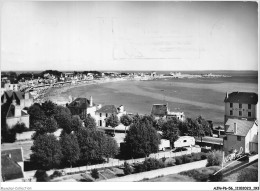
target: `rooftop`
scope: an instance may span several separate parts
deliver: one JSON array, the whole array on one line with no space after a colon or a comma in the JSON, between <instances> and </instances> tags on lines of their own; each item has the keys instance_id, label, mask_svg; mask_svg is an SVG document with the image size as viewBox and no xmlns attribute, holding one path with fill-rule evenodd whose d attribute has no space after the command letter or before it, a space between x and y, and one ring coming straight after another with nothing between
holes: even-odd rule
<instances>
[{"instance_id":1,"label":"rooftop","mask_svg":"<svg viewBox=\"0 0 260 191\"><path fill-rule=\"evenodd\" d=\"M258 102L258 94L251 92L233 92L227 95L229 96L226 96L224 102L238 103L251 104L257 104Z\"/></svg>"},{"instance_id":2,"label":"rooftop","mask_svg":"<svg viewBox=\"0 0 260 191\"><path fill-rule=\"evenodd\" d=\"M86 109L86 108L90 107L90 100L89 100L86 98L77 98L69 104L68 107L74 107ZM95 105L94 102L93 105Z\"/></svg>"},{"instance_id":3,"label":"rooftop","mask_svg":"<svg viewBox=\"0 0 260 191\"><path fill-rule=\"evenodd\" d=\"M249 131L253 126L255 123L255 121L251 121L236 119L228 119L228 120L225 125L229 126L228 127L226 131L228 133L234 133L234 123L236 123L237 127L237 133L233 135L244 136L246 136Z\"/></svg>"},{"instance_id":4,"label":"rooftop","mask_svg":"<svg viewBox=\"0 0 260 191\"><path fill-rule=\"evenodd\" d=\"M151 114L155 116L159 116L162 117L167 115L168 109L167 105L165 104L154 104L152 107L152 109Z\"/></svg>"},{"instance_id":5,"label":"rooftop","mask_svg":"<svg viewBox=\"0 0 260 191\"><path fill-rule=\"evenodd\" d=\"M2 153L1 158L1 173L3 181L12 180L22 178L24 177L23 174L22 170L20 165L18 164L7 155L3 155Z\"/></svg>"},{"instance_id":6,"label":"rooftop","mask_svg":"<svg viewBox=\"0 0 260 191\"><path fill-rule=\"evenodd\" d=\"M22 148L18 148L18 149L3 150L1 151L1 155L11 155L11 159L16 162L22 162L23 160L22 152Z\"/></svg>"},{"instance_id":7,"label":"rooftop","mask_svg":"<svg viewBox=\"0 0 260 191\"><path fill-rule=\"evenodd\" d=\"M95 112L102 113L112 113L117 114L118 112L117 107L116 109L115 105L106 105L102 107L98 110Z\"/></svg>"}]
</instances>

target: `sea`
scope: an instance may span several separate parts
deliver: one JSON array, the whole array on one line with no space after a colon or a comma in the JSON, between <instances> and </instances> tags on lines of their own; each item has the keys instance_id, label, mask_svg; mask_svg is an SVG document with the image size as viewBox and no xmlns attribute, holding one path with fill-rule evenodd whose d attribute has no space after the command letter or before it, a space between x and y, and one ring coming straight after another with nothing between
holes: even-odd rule
<instances>
[{"instance_id":1,"label":"sea","mask_svg":"<svg viewBox=\"0 0 260 191\"><path fill-rule=\"evenodd\" d=\"M194 118L201 116L207 120L213 121L214 126L223 125L224 117L224 101L226 93L237 92L253 92L258 93L258 71L176 71L185 74L207 74L209 73L228 76L231 77L207 78L199 78L185 79L169 78L144 81L140 81L130 80L89 85L78 87L74 87L63 92L60 96L66 97L70 96L77 97L85 97L90 98L91 95L95 104L110 105L115 105L117 106L124 105L125 109L128 113L139 114L151 114L151 109L153 104L168 104L170 111L183 111L186 117ZM160 71L156 73L168 74L172 71ZM150 71L121 71L124 72L143 72L145 73Z\"/></svg>"}]
</instances>

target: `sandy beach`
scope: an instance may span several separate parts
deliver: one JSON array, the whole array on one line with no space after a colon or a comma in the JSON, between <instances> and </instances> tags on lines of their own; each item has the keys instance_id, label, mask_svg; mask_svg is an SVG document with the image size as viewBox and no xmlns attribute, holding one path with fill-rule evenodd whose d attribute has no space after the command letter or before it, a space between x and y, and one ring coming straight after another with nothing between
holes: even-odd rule
<instances>
[{"instance_id":1,"label":"sandy beach","mask_svg":"<svg viewBox=\"0 0 260 191\"><path fill-rule=\"evenodd\" d=\"M213 120L217 124L223 125L224 114L224 99L226 92L238 91L257 92L257 83L236 82L224 78L222 79L181 79L171 79L167 80L163 79L149 81L129 80L124 79L114 80L102 80L86 84L82 84L75 86L73 85L60 88L54 88L46 94L46 99L49 99L55 102L69 102L69 96L74 97L93 97L94 103L103 105L108 104L113 104L117 106L124 105L127 112L131 113L150 114L152 105L158 103L167 103L171 111L177 110L185 112L186 117L196 117L200 115L209 120Z\"/></svg>"}]
</instances>

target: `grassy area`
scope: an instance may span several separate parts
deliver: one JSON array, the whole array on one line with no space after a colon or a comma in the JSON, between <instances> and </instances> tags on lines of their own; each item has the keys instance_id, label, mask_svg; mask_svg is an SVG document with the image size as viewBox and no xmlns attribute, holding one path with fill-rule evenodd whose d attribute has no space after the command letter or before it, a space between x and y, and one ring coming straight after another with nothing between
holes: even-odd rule
<instances>
[{"instance_id":1,"label":"grassy area","mask_svg":"<svg viewBox=\"0 0 260 191\"><path fill-rule=\"evenodd\" d=\"M238 181L238 177L240 173L240 172L244 169L240 170L235 173L229 175L224 178L225 181L232 182L236 182ZM256 162L251 165L245 168L246 169L253 170L251 171L258 170L258 162Z\"/></svg>"}]
</instances>

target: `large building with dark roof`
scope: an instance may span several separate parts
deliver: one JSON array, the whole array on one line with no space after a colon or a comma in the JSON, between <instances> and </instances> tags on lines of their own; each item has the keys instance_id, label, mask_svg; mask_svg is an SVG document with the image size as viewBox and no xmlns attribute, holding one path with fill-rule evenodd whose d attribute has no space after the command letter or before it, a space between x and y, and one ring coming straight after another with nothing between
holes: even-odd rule
<instances>
[{"instance_id":1,"label":"large building with dark roof","mask_svg":"<svg viewBox=\"0 0 260 191\"><path fill-rule=\"evenodd\" d=\"M97 104L96 106L93 102L92 96L91 95L90 99L79 97L77 98L67 105L67 106L72 114L73 115L79 115L81 119L85 119L88 114L92 116L93 117L95 116L95 112L97 109Z\"/></svg>"},{"instance_id":2,"label":"large building with dark roof","mask_svg":"<svg viewBox=\"0 0 260 191\"><path fill-rule=\"evenodd\" d=\"M258 109L258 94L250 92L233 92L229 94L227 92L225 99L224 98L225 105L225 109L224 124L226 123L228 119L242 119L249 120L253 121L257 119Z\"/></svg>"}]
</instances>

